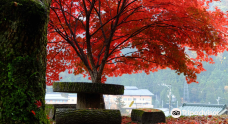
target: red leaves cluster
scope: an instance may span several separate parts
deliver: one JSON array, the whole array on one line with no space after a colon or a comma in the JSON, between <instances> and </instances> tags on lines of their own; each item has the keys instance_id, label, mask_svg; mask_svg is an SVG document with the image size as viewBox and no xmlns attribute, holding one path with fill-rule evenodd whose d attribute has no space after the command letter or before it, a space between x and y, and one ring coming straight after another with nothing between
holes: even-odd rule
<instances>
[{"instance_id":1,"label":"red leaves cluster","mask_svg":"<svg viewBox=\"0 0 228 124\"><path fill-rule=\"evenodd\" d=\"M227 124L228 122L228 116L224 117L220 116L213 116L209 115L207 116L193 116L189 117L187 116L178 118L166 117L166 124ZM120 124L140 124L136 122L132 122L131 120L131 117L123 116L122 117L122 123ZM163 123L157 123L160 124L165 124Z\"/></svg>"},{"instance_id":2,"label":"red leaves cluster","mask_svg":"<svg viewBox=\"0 0 228 124\"><path fill-rule=\"evenodd\" d=\"M188 83L196 82L196 75L205 70L202 65L202 61L213 63L213 60L207 56L214 55L227 49L227 13L223 13L218 8L213 12L205 11L210 6L207 4L218 0L155 0L151 1L123 0L118 1L104 0L53 0L50 13L50 22L48 28L48 44L47 49L54 47L54 50L49 50L47 56L47 85L52 85L53 82L59 80L59 73L69 69L75 68L74 75L82 74L90 79L96 71L102 75L101 81L103 84L106 80L106 76L120 76L124 74L140 73L143 71L148 74L168 67L174 70L179 74L183 72ZM185 47L188 47L197 52L197 58L190 58L185 52ZM138 51L123 55L120 50L126 48L134 48ZM71 62L71 65L66 65L66 62ZM59 51L64 48L66 52ZM72 74L72 71L67 72Z\"/></svg>"},{"instance_id":3,"label":"red leaves cluster","mask_svg":"<svg viewBox=\"0 0 228 124\"><path fill-rule=\"evenodd\" d=\"M35 112L32 110L31 112L36 116Z\"/></svg>"},{"instance_id":4,"label":"red leaves cluster","mask_svg":"<svg viewBox=\"0 0 228 124\"><path fill-rule=\"evenodd\" d=\"M37 106L37 108L41 107L42 105L41 101L40 100L35 103Z\"/></svg>"},{"instance_id":5,"label":"red leaves cluster","mask_svg":"<svg viewBox=\"0 0 228 124\"><path fill-rule=\"evenodd\" d=\"M39 108L43 105L42 104L40 100L38 102L37 99L35 105L36 103L38 109ZM36 114L34 110L30 111L36 116Z\"/></svg>"}]
</instances>

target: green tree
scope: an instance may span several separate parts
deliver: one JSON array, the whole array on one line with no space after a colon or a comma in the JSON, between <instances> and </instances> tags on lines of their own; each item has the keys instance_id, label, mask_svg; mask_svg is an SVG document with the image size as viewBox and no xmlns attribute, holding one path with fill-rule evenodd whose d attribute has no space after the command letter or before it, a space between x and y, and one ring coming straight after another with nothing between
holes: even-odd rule
<instances>
[{"instance_id":1,"label":"green tree","mask_svg":"<svg viewBox=\"0 0 228 124\"><path fill-rule=\"evenodd\" d=\"M117 105L117 108L120 110L121 114L126 114L127 113L125 108L122 107L126 105L123 103L126 103L122 100L122 96L117 96L116 101L115 101Z\"/></svg>"}]
</instances>

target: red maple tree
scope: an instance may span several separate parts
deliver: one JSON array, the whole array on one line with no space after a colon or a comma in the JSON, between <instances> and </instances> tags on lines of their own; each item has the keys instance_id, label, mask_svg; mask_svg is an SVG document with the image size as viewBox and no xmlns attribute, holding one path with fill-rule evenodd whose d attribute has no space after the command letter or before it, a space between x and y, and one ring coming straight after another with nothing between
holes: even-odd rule
<instances>
[{"instance_id":1,"label":"red maple tree","mask_svg":"<svg viewBox=\"0 0 228 124\"><path fill-rule=\"evenodd\" d=\"M204 0L52 0L50 15L50 22L48 28L48 48L55 46L53 50L49 50L47 57L47 85L51 85L55 81L59 81L59 73L69 69L75 68L74 75L80 74L87 75L92 82L104 83L106 80L106 76L120 76L123 74L139 73L143 71L148 75L150 71L154 72L160 69L170 68L179 74L183 72L188 83L196 82L197 74L205 70L202 65L202 61L213 63L213 59L207 56L214 55L227 49L227 13L223 13L220 9L216 8L214 12L206 11L209 7L209 3L219 0L212 0L208 1ZM187 46L198 54L196 58L190 58L184 51ZM122 55L120 50L126 48L136 48L137 51ZM62 51L58 52L59 49L67 49L64 53ZM71 65L66 65L65 59L67 63L71 61ZM68 73L72 73L70 70Z\"/></svg>"},{"instance_id":2,"label":"red maple tree","mask_svg":"<svg viewBox=\"0 0 228 124\"><path fill-rule=\"evenodd\" d=\"M213 55L217 55L217 53L227 50L227 25L228 23L227 19L228 15L216 7L214 12L205 10L209 8L209 3L219 0L212 0L208 1L204 0L52 0L50 15L50 20L48 28L48 49L54 47L54 50L49 50L47 55L46 84L50 86L55 81L59 81L59 73L69 69L75 68L74 75L83 74L85 78L86 74L93 83L105 83L106 77L119 76L123 74L141 73L143 70L146 74L163 69L170 68L175 71L178 75L183 73L188 83L196 82L197 76L195 75L205 70L202 65L203 61L213 63L213 59L208 56ZM196 51L198 57L194 58L189 57L185 52L186 46L191 50ZM121 54L121 50L127 48L134 48L138 50L125 54ZM100 101L104 104L103 95L100 93ZM70 66L65 64L70 62ZM65 49L64 53L60 50ZM94 103L94 100L88 103ZM67 73L72 73L72 70Z\"/></svg>"},{"instance_id":3,"label":"red maple tree","mask_svg":"<svg viewBox=\"0 0 228 124\"><path fill-rule=\"evenodd\" d=\"M227 49L227 14L215 7L215 11L206 11L209 7L209 3L220 0L212 0L208 1L204 0L52 0L50 15L50 20L48 28L48 49L54 47L54 50L49 50L47 56L47 85L51 86L54 81L59 81L59 73L69 69L75 68L74 75L83 74L85 78L86 74L93 83L105 83L106 77L119 76L123 74L141 73L143 70L146 74L163 69L170 68L178 74L184 73L186 77L187 83L196 82L197 76L195 75L205 70L202 65L203 61L213 63L213 59L208 56L214 55ZM191 50L196 51L198 57L194 58L189 57L185 52L186 46ZM120 51L126 48L135 48L137 51L122 55ZM71 65L66 65L66 62L71 62ZM65 49L64 53L60 50ZM67 73L72 73L72 70Z\"/></svg>"}]
</instances>

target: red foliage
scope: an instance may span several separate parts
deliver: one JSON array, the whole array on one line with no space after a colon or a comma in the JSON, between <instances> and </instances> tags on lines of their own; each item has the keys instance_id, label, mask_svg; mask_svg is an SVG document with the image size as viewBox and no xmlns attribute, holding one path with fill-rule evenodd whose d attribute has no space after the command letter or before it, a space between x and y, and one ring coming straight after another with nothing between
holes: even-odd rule
<instances>
[{"instance_id":1,"label":"red foliage","mask_svg":"<svg viewBox=\"0 0 228 124\"><path fill-rule=\"evenodd\" d=\"M224 117L220 116L192 116L188 117L186 116L184 117L177 118L167 117L166 119L166 124L224 124L228 124L228 116L222 116ZM124 116L122 116L122 123L120 124L140 124L136 122L132 122L130 117ZM160 124L165 124L165 123L157 123Z\"/></svg>"},{"instance_id":2,"label":"red foliage","mask_svg":"<svg viewBox=\"0 0 228 124\"><path fill-rule=\"evenodd\" d=\"M38 101L37 99L35 104L37 105L37 109L38 108L42 106L42 104L40 100ZM30 111L36 116L35 111L34 110Z\"/></svg>"},{"instance_id":3,"label":"red foliage","mask_svg":"<svg viewBox=\"0 0 228 124\"><path fill-rule=\"evenodd\" d=\"M32 110L31 112L36 116L35 112Z\"/></svg>"},{"instance_id":4,"label":"red foliage","mask_svg":"<svg viewBox=\"0 0 228 124\"><path fill-rule=\"evenodd\" d=\"M210 119L209 116L189 116L191 117L186 116L178 118L166 117L166 123L167 124L228 124L228 118L227 114L226 116L222 115L224 116L212 116ZM130 119L132 118L127 116L122 116L122 119L121 124L141 124L138 122L134 122ZM160 124L165 124L165 123L157 123ZM53 123L55 123L54 121Z\"/></svg>"},{"instance_id":5,"label":"red foliage","mask_svg":"<svg viewBox=\"0 0 228 124\"><path fill-rule=\"evenodd\" d=\"M47 114L47 119L51 119L50 118Z\"/></svg>"},{"instance_id":6,"label":"red foliage","mask_svg":"<svg viewBox=\"0 0 228 124\"><path fill-rule=\"evenodd\" d=\"M214 55L227 49L227 14L218 9L212 12L205 10L209 8L209 3L219 0L212 0L208 1L204 0L128 0L58 0L52 0L50 15L50 22L48 28L48 49L54 47L54 50L49 50L47 56L46 84L51 86L54 81L59 81L59 73L69 69L75 68L74 75L83 74L85 78L87 74L92 81L100 81L103 83L107 80L105 76L116 77L125 74L140 73L143 71L147 74L163 69L170 68L179 74L183 72L188 83L194 82L198 83L196 80L196 75L205 70L202 65L202 61L213 63L212 59L207 56ZM185 47L188 47L197 52L197 58L190 58L185 52ZM120 50L125 48L135 48L138 50L129 55L123 55ZM95 80L93 77L98 77L101 76L101 80L99 78ZM64 61L72 63L68 66ZM65 49L65 52L58 52L62 49ZM80 34L85 37L79 37ZM69 74L73 72L69 70Z\"/></svg>"},{"instance_id":7,"label":"red foliage","mask_svg":"<svg viewBox=\"0 0 228 124\"><path fill-rule=\"evenodd\" d=\"M37 109L38 108L42 106L42 104L40 100L39 101L35 100L38 102L34 103L37 105Z\"/></svg>"}]
</instances>

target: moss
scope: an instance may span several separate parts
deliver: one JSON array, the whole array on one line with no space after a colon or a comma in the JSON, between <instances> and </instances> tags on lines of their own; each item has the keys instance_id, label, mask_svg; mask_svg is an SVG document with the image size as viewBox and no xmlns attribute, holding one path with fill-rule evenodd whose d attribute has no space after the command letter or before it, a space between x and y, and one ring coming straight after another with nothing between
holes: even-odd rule
<instances>
[{"instance_id":1,"label":"moss","mask_svg":"<svg viewBox=\"0 0 228 124\"><path fill-rule=\"evenodd\" d=\"M149 108L139 108L136 110L141 110L145 112L161 112L161 110L157 109ZM163 112L164 111L162 111L162 112Z\"/></svg>"},{"instance_id":2,"label":"moss","mask_svg":"<svg viewBox=\"0 0 228 124\"><path fill-rule=\"evenodd\" d=\"M45 112L48 116L51 111L52 111L53 115L54 113L54 105L50 104L45 104ZM50 118L52 118L51 116Z\"/></svg>"},{"instance_id":3,"label":"moss","mask_svg":"<svg viewBox=\"0 0 228 124\"><path fill-rule=\"evenodd\" d=\"M143 123L152 123L165 122L165 115L163 111L157 109L149 108L139 108L137 109L133 109L131 113L131 117L132 121L137 121Z\"/></svg>"},{"instance_id":4,"label":"moss","mask_svg":"<svg viewBox=\"0 0 228 124\"><path fill-rule=\"evenodd\" d=\"M46 117L44 110L45 109L44 102L45 91L46 83L45 79L46 69L46 46L47 44L46 31L48 19L47 12L48 12L45 7L42 3L35 2L32 0L0 0L0 43L1 41L0 52L2 53L0 56L0 82L4 82L0 85L1 97L2 105L0 105L2 114L3 122L0 123L48 123ZM43 105L38 109L35 103L39 99ZM36 117L29 111L34 110L36 113Z\"/></svg>"},{"instance_id":5,"label":"moss","mask_svg":"<svg viewBox=\"0 0 228 124\"><path fill-rule=\"evenodd\" d=\"M135 109L131 110L134 111L134 112L137 116L142 117L142 116L144 112L145 111Z\"/></svg>"},{"instance_id":6,"label":"moss","mask_svg":"<svg viewBox=\"0 0 228 124\"><path fill-rule=\"evenodd\" d=\"M54 82L53 87L53 91L56 92L61 92L78 93L99 93L103 94L118 95L123 95L124 93L124 86L122 85L109 84L93 83L77 82Z\"/></svg>"},{"instance_id":7,"label":"moss","mask_svg":"<svg viewBox=\"0 0 228 124\"><path fill-rule=\"evenodd\" d=\"M112 121L117 123L114 124L121 124L121 115L119 110L113 110L95 109L58 109L56 113L56 123L60 123L67 120L67 121L71 120L71 123L82 122L83 120L87 120L87 124L89 121L90 123L92 122L96 123L100 121L105 122L107 122L111 124Z\"/></svg>"},{"instance_id":8,"label":"moss","mask_svg":"<svg viewBox=\"0 0 228 124\"><path fill-rule=\"evenodd\" d=\"M56 92L66 92L83 93L91 93L91 89L93 93L104 93L109 94L107 93L116 94L123 94L124 92L124 87L121 85L109 85L105 84L91 83L79 82L75 83L71 82L54 82L53 85L53 91ZM103 109L91 110L85 109L81 109L79 110L74 110L81 112L80 116L85 117L90 113L93 115L93 113L100 112L105 116L105 115L109 115L111 114L113 116L110 118L117 118L121 117L120 111L119 110L119 114L112 114L110 113L114 113L112 111ZM66 113L65 117L69 117L74 115L75 114L69 112L67 113ZM101 116L100 118L102 118Z\"/></svg>"}]
</instances>

